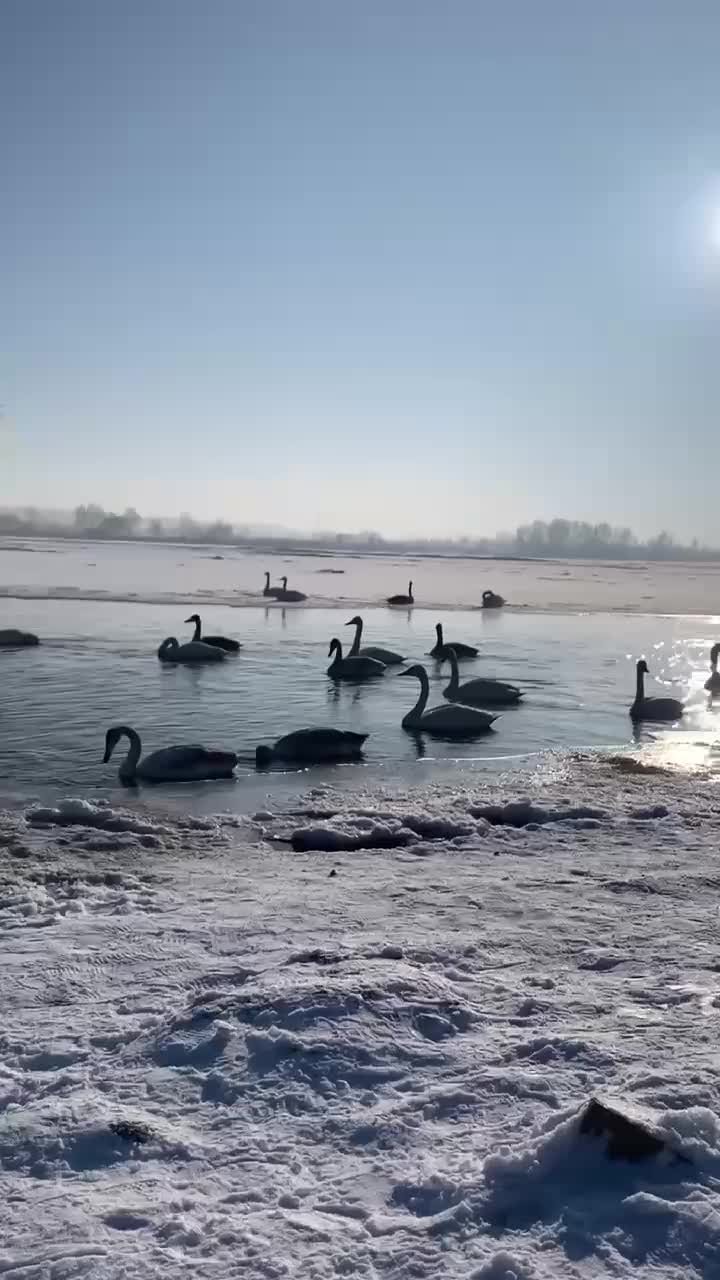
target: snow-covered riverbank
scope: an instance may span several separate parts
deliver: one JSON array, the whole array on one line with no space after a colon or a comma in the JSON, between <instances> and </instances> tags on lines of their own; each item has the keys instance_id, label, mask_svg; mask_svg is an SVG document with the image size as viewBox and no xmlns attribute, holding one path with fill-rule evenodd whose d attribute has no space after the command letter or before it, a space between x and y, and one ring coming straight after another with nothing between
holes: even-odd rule
<instances>
[{"instance_id":1,"label":"snow-covered riverbank","mask_svg":"<svg viewBox=\"0 0 720 1280\"><path fill-rule=\"evenodd\" d=\"M506 807L523 796L476 785L400 792L314 793L295 813L242 819L165 821L83 806L2 816L0 1111L0 1272L17 1280L65 1280L69 1277L355 1277L516 1279L648 1275L655 1279L720 1275L720 933L720 796L714 783L667 773L634 773L609 761L558 761L534 782L533 806ZM691 1165L608 1163L596 1141L578 1136L578 1110L595 1094L646 1110ZM142 1143L120 1135L138 1125Z\"/></svg>"}]
</instances>

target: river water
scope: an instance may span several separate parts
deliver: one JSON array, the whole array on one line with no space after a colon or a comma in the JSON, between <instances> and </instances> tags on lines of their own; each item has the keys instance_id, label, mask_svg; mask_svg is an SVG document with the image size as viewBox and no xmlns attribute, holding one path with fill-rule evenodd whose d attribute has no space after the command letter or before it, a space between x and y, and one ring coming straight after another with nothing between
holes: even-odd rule
<instances>
[{"instance_id":1,"label":"river water","mask_svg":"<svg viewBox=\"0 0 720 1280\"><path fill-rule=\"evenodd\" d=\"M269 557L223 549L115 544L23 542L0 547L0 625L34 630L43 640L38 649L0 652L0 799L8 803L78 794L128 800L116 777L117 762L102 765L105 730L119 721L137 728L148 751L183 741L233 749L242 756L236 782L142 789L135 802L153 808L249 811L270 796L308 788L309 775L292 771L255 772L254 747L304 725L331 725L369 733L364 764L314 770L311 781L339 783L443 778L450 771L532 769L552 751L631 748L635 745L627 712L634 691L634 661L645 655L658 688L688 700L682 728L644 730L639 745L677 763L714 765L719 719L703 693L710 645L720 636L720 619L707 608L720 583L719 566L620 566L307 556ZM353 638L345 623L360 607L365 621L364 643L385 645L428 665L432 705L439 701L449 673L424 657L434 641L434 624L443 621L447 638L477 645L480 658L461 667L461 679L489 675L513 681L526 691L522 706L504 711L494 732L472 742L450 742L406 734L399 723L416 696L418 686L390 669L382 679L358 686L338 686L326 676L328 640ZM157 660L157 646L167 635L190 638L184 618L199 608L207 629L240 639L243 650L220 665L202 668L166 667ZM264 569L309 594L307 605L284 607L261 599ZM404 590L413 577L416 607L391 610L379 602L387 593ZM486 585L506 595L511 607L493 613L476 608Z\"/></svg>"}]
</instances>

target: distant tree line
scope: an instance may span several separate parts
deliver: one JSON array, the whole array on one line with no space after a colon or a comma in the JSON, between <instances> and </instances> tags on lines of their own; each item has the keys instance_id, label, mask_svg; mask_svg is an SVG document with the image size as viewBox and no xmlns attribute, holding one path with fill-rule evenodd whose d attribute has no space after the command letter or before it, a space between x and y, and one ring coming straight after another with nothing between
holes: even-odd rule
<instances>
[{"instance_id":1,"label":"distant tree line","mask_svg":"<svg viewBox=\"0 0 720 1280\"><path fill-rule=\"evenodd\" d=\"M677 542L667 530L644 542L638 539L630 528L558 518L519 526L514 533L500 533L493 537L387 539L371 529L355 533L320 531L305 535L290 531L264 530L220 520L200 521L185 513L176 518L144 517L131 506L121 513L109 512L96 503L78 506L73 512L45 512L36 508L0 509L0 536L81 538L103 540L128 540L178 542L225 546L260 546L278 549L302 549L395 554L406 552L422 554L561 559L662 560L720 560L720 550L701 546L696 538L688 545Z\"/></svg>"}]
</instances>

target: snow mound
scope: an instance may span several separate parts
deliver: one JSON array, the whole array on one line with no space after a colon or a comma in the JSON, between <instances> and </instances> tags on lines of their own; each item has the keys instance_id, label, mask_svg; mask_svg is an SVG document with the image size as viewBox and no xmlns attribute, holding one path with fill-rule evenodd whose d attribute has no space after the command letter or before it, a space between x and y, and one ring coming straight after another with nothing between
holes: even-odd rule
<instances>
[{"instance_id":1,"label":"snow mound","mask_svg":"<svg viewBox=\"0 0 720 1280\"><path fill-rule=\"evenodd\" d=\"M143 818L129 812L113 809L106 800L90 801L80 798L68 798L58 802L56 806L34 806L25 813L26 820L30 826L76 826L98 828L111 832L130 833L142 835L156 835L169 830L157 822Z\"/></svg>"},{"instance_id":2,"label":"snow mound","mask_svg":"<svg viewBox=\"0 0 720 1280\"><path fill-rule=\"evenodd\" d=\"M534 804L528 799L508 803L504 805L493 804L470 807L469 813L475 818L481 818L493 826L525 827L531 824L539 825L569 821L576 822L587 819L598 821L607 821L609 816L606 810L599 808L583 805L552 809L545 808Z\"/></svg>"},{"instance_id":3,"label":"snow mound","mask_svg":"<svg viewBox=\"0 0 720 1280\"><path fill-rule=\"evenodd\" d=\"M423 812L404 812L398 814L357 809L320 822L297 828L291 834L290 841L295 851L355 851L360 849L408 847L421 842L448 841L465 837L486 829L470 818Z\"/></svg>"}]
</instances>

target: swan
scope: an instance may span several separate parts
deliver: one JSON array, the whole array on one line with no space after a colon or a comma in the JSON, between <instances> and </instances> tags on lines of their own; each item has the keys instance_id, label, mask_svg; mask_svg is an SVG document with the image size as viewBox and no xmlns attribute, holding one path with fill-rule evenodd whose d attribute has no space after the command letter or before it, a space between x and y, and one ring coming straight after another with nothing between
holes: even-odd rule
<instances>
[{"instance_id":1,"label":"swan","mask_svg":"<svg viewBox=\"0 0 720 1280\"><path fill-rule=\"evenodd\" d=\"M278 600L286 602L299 602L307 600L307 595L299 591L287 589L287 577L281 578L282 588L276 589L274 593Z\"/></svg>"},{"instance_id":2,"label":"swan","mask_svg":"<svg viewBox=\"0 0 720 1280\"><path fill-rule=\"evenodd\" d=\"M161 645L158 650L158 658L163 662L177 664L191 664L223 661L225 657L225 652L201 641L193 641L180 645L175 637L168 637Z\"/></svg>"},{"instance_id":3,"label":"swan","mask_svg":"<svg viewBox=\"0 0 720 1280\"><path fill-rule=\"evenodd\" d=\"M457 659L478 657L478 649L465 644L452 642L446 644L444 641L442 624L438 623L435 628L437 638L434 647L429 651L429 655L437 659L443 660L447 658L450 647L454 650Z\"/></svg>"},{"instance_id":4,"label":"swan","mask_svg":"<svg viewBox=\"0 0 720 1280\"><path fill-rule=\"evenodd\" d=\"M241 646L236 640L217 635L213 636L202 636L202 628L201 619L198 614L193 614L186 620L186 624L191 622L195 624L195 629L193 637L193 642L200 641L206 645L228 652L237 652Z\"/></svg>"},{"instance_id":5,"label":"swan","mask_svg":"<svg viewBox=\"0 0 720 1280\"><path fill-rule=\"evenodd\" d=\"M397 594L387 598L386 603L390 605L414 605L413 587L413 583L411 579L408 586L408 591L407 595Z\"/></svg>"},{"instance_id":6,"label":"swan","mask_svg":"<svg viewBox=\"0 0 720 1280\"><path fill-rule=\"evenodd\" d=\"M137 778L149 781L182 782L231 777L238 758L234 752L207 749L199 745L174 746L156 751L141 761L142 746L139 734L130 727L119 725L107 730L103 762L108 763L118 742L123 736L129 739L130 746L126 757L119 768L118 775L122 783L132 783Z\"/></svg>"},{"instance_id":7,"label":"swan","mask_svg":"<svg viewBox=\"0 0 720 1280\"><path fill-rule=\"evenodd\" d=\"M360 616L356 616L344 625L349 626L355 626L356 632L352 647L349 656L354 657L359 656L373 658L387 666L401 664L406 660L395 652L381 647L371 646L360 647L363 628L363 620Z\"/></svg>"},{"instance_id":8,"label":"swan","mask_svg":"<svg viewBox=\"0 0 720 1280\"><path fill-rule=\"evenodd\" d=\"M331 728L307 728L285 735L272 746L261 745L256 748L256 765L261 768L275 760L296 762L305 764L322 763L359 758L368 735Z\"/></svg>"},{"instance_id":9,"label":"swan","mask_svg":"<svg viewBox=\"0 0 720 1280\"><path fill-rule=\"evenodd\" d=\"M644 676L649 673L645 659L640 659L636 666L636 675L637 679L635 699L630 708L629 713L633 720L639 720L674 721L682 717L684 710L683 704L679 700L672 698L644 697Z\"/></svg>"},{"instance_id":10,"label":"swan","mask_svg":"<svg viewBox=\"0 0 720 1280\"><path fill-rule=\"evenodd\" d=\"M415 665L400 673L398 677L415 676L420 682L421 688L417 703L402 719L402 728L414 730L423 730L449 736L466 736L490 730L497 717L471 707L456 704L441 706L424 711L429 695L429 682L426 670L422 665Z\"/></svg>"},{"instance_id":11,"label":"swan","mask_svg":"<svg viewBox=\"0 0 720 1280\"><path fill-rule=\"evenodd\" d=\"M720 675L717 670L718 658L720 654L720 644L716 644L712 646L710 654L711 674L704 686L705 690L713 694L720 694Z\"/></svg>"},{"instance_id":12,"label":"swan","mask_svg":"<svg viewBox=\"0 0 720 1280\"><path fill-rule=\"evenodd\" d=\"M450 701L464 703L479 704L484 706L497 705L509 705L518 703L522 696L521 691L513 685L494 679L476 679L460 684L458 664L454 649L450 646L447 651L447 660L451 666L451 678L442 695Z\"/></svg>"},{"instance_id":13,"label":"swan","mask_svg":"<svg viewBox=\"0 0 720 1280\"><path fill-rule=\"evenodd\" d=\"M266 571L265 574L265 584L263 592L263 597L272 597L276 598L281 592L281 588L270 588L270 573Z\"/></svg>"},{"instance_id":14,"label":"swan","mask_svg":"<svg viewBox=\"0 0 720 1280\"><path fill-rule=\"evenodd\" d=\"M501 595L497 594L490 590L484 590L482 597L482 607L487 609L492 608L499 608L505 605L506 601Z\"/></svg>"},{"instance_id":15,"label":"swan","mask_svg":"<svg viewBox=\"0 0 720 1280\"><path fill-rule=\"evenodd\" d=\"M349 679L360 680L384 674L386 667L383 663L373 658L362 656L349 656L343 659L342 646L338 638L334 638L330 644L328 656L336 655L326 673L335 679Z\"/></svg>"},{"instance_id":16,"label":"swan","mask_svg":"<svg viewBox=\"0 0 720 1280\"><path fill-rule=\"evenodd\" d=\"M37 646L39 643L39 639L35 634L20 631L15 629L0 630L0 647L26 647Z\"/></svg>"}]
</instances>

